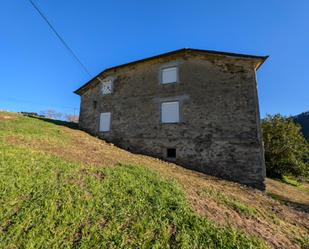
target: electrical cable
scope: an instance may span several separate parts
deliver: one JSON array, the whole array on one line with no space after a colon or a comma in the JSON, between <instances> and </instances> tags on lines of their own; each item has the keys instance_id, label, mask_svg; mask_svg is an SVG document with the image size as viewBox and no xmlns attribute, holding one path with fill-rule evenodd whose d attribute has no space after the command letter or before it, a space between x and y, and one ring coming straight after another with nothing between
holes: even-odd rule
<instances>
[{"instance_id":1,"label":"electrical cable","mask_svg":"<svg viewBox=\"0 0 309 249\"><path fill-rule=\"evenodd\" d=\"M80 65L87 74L91 77L93 77L93 76L89 71L87 68L78 57L77 55L64 39L61 36L53 26L46 16L32 0L28 0L29 2L47 24L60 41L69 52Z\"/></svg>"}]
</instances>

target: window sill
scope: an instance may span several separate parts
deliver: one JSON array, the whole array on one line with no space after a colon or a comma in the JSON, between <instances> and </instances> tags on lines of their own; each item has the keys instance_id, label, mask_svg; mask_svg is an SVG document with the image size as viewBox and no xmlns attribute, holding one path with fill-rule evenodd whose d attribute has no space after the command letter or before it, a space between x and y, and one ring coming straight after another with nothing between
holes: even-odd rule
<instances>
[{"instance_id":1,"label":"window sill","mask_svg":"<svg viewBox=\"0 0 309 249\"><path fill-rule=\"evenodd\" d=\"M170 122L166 123L160 122L160 124L165 125L172 125L179 124L183 124L183 122Z\"/></svg>"},{"instance_id":2,"label":"window sill","mask_svg":"<svg viewBox=\"0 0 309 249\"><path fill-rule=\"evenodd\" d=\"M160 85L168 85L179 84L179 82L174 82L164 83L160 82Z\"/></svg>"}]
</instances>

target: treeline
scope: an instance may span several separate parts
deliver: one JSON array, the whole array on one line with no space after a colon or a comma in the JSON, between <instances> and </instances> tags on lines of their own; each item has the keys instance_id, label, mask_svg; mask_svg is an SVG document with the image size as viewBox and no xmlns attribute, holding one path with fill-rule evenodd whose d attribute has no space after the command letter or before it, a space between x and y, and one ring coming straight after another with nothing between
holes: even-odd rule
<instances>
[{"instance_id":1,"label":"treeline","mask_svg":"<svg viewBox=\"0 0 309 249\"><path fill-rule=\"evenodd\" d=\"M50 110L45 110L40 112L40 115L42 115L47 118L58 120L65 120L65 121L78 123L79 117L78 115L73 114L69 114L58 112L52 109L48 109Z\"/></svg>"},{"instance_id":2,"label":"treeline","mask_svg":"<svg viewBox=\"0 0 309 249\"><path fill-rule=\"evenodd\" d=\"M70 122L78 123L79 119L79 116L74 114L70 114L58 112L57 111L52 109L47 109L49 110L45 110L38 112L40 113L32 112L21 112L23 115L39 117L43 118L47 118L57 120L62 120Z\"/></svg>"}]
</instances>

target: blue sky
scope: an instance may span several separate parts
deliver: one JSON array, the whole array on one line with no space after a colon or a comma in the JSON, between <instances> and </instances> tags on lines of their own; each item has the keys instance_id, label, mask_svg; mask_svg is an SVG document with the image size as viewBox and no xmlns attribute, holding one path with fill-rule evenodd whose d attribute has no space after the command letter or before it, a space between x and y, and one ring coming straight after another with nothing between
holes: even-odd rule
<instances>
[{"instance_id":1,"label":"blue sky","mask_svg":"<svg viewBox=\"0 0 309 249\"><path fill-rule=\"evenodd\" d=\"M90 0L34 0L57 30L70 45L94 76L105 68L165 52L185 47L271 56L258 71L259 93L261 115L279 113L286 115L297 114L309 110L309 1L305 0L292 1L288 0L224 0L211 1L207 0L146 0L114 1ZM0 6L0 109L15 111L37 111L52 109L66 113L72 113L79 108L79 97L72 92L90 79L46 25L27 0L2 0Z\"/></svg>"}]
</instances>

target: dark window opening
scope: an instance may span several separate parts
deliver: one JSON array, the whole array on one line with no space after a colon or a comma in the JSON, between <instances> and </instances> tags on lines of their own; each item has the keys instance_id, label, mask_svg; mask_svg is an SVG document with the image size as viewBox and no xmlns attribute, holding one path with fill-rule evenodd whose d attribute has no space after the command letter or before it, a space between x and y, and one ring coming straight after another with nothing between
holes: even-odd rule
<instances>
[{"instance_id":1,"label":"dark window opening","mask_svg":"<svg viewBox=\"0 0 309 249\"><path fill-rule=\"evenodd\" d=\"M93 109L96 109L97 107L97 101L93 101Z\"/></svg>"},{"instance_id":2,"label":"dark window opening","mask_svg":"<svg viewBox=\"0 0 309 249\"><path fill-rule=\"evenodd\" d=\"M167 157L170 158L176 158L176 149L174 148L167 148Z\"/></svg>"}]
</instances>

